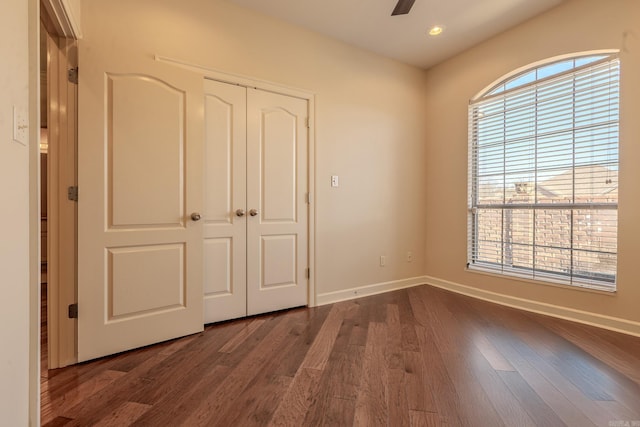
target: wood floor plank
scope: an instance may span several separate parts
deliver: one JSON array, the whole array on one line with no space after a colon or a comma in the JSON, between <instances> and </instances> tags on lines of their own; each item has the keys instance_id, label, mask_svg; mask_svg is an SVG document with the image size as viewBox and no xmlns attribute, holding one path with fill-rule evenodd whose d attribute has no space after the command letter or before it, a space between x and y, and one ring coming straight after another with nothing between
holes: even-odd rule
<instances>
[{"instance_id":1,"label":"wood floor plank","mask_svg":"<svg viewBox=\"0 0 640 427\"><path fill-rule=\"evenodd\" d=\"M402 327L401 335L402 343L401 350L404 352L419 352L420 350L418 340L416 334L415 327L415 323L401 323L401 329Z\"/></svg>"},{"instance_id":2,"label":"wood floor plank","mask_svg":"<svg viewBox=\"0 0 640 427\"><path fill-rule=\"evenodd\" d=\"M286 357L280 358L280 362L275 374L294 377L300 367L302 362L310 350L311 346L315 340L330 311L331 306L325 306L309 309L306 316L296 321L291 331L291 337L295 342Z\"/></svg>"},{"instance_id":3,"label":"wood floor plank","mask_svg":"<svg viewBox=\"0 0 640 427\"><path fill-rule=\"evenodd\" d=\"M274 426L287 426L302 425L309 408L312 403L319 384L322 371L306 368L301 368L280 403L269 425Z\"/></svg>"},{"instance_id":4,"label":"wood floor plank","mask_svg":"<svg viewBox=\"0 0 640 427\"><path fill-rule=\"evenodd\" d=\"M514 324L527 329L527 333L521 335L532 349L546 360L548 364L554 367L557 372L568 380L591 400L611 401L617 398L611 394L617 392L618 388L607 389L601 386L611 381L617 381L621 387L629 383L627 378L607 366L599 360L538 323L527 320L527 316L522 316L516 311L502 311L501 316ZM637 389L629 396L634 396L633 400L637 402L636 396L640 397L638 385L632 387ZM616 395L624 401L628 397L626 393Z\"/></svg>"},{"instance_id":5,"label":"wood floor plank","mask_svg":"<svg viewBox=\"0 0 640 427\"><path fill-rule=\"evenodd\" d=\"M303 425L326 425L334 415L342 416L341 412L335 415L330 405L334 403L335 399L353 400L355 409L355 399L357 398L364 372L362 364L365 347L349 345L347 340L340 343L336 341L329 359L327 367L322 373L315 398L310 406ZM349 328L348 323L343 323L342 329Z\"/></svg>"},{"instance_id":6,"label":"wood floor plank","mask_svg":"<svg viewBox=\"0 0 640 427\"><path fill-rule=\"evenodd\" d=\"M502 310L496 311L478 310L475 306L476 311L492 321L492 327L486 330L487 336L492 342L528 382L531 386L560 417L568 425L606 425L610 417L605 413L597 408L589 398L552 366L547 361L548 356L554 354L548 349L535 351L528 345L535 341L535 335L520 328L516 329L505 328L505 325L516 322L519 313ZM477 304L473 303L472 308Z\"/></svg>"},{"instance_id":7,"label":"wood floor plank","mask_svg":"<svg viewBox=\"0 0 640 427\"><path fill-rule=\"evenodd\" d=\"M226 412L216 415L216 422L222 425L232 425L253 426L266 425L273 417L278 406L293 384L295 377L284 376L273 373L279 371L281 357L274 357L269 359L260 371L243 391L232 407L228 408ZM298 340L290 339L292 331L298 330L299 326L293 312L290 320L291 330L277 351L279 355L289 355L298 343Z\"/></svg>"},{"instance_id":8,"label":"wood floor plank","mask_svg":"<svg viewBox=\"0 0 640 427\"><path fill-rule=\"evenodd\" d=\"M448 424L459 425L463 424L460 418L461 411L460 402L460 398L446 367L445 361L428 333L429 329L422 326L416 326L416 334L418 338L421 350L421 357L423 376L422 376L426 389L430 391L434 404L435 408L441 419L445 420Z\"/></svg>"},{"instance_id":9,"label":"wood floor plank","mask_svg":"<svg viewBox=\"0 0 640 427\"><path fill-rule=\"evenodd\" d=\"M350 339L348 344L354 345L365 346L367 338L370 314L371 313L372 305L368 304L363 305L361 299L352 301L359 307L357 308L358 316L354 319L354 323Z\"/></svg>"},{"instance_id":10,"label":"wood floor plank","mask_svg":"<svg viewBox=\"0 0 640 427\"><path fill-rule=\"evenodd\" d=\"M279 402L284 396L291 385L293 378L286 376L275 376L262 373L250 386L246 388L236 401L233 406L224 413L215 416L211 421L222 426L244 426L249 427L256 426L264 426L268 424L272 418ZM207 425L211 425L210 421Z\"/></svg>"},{"instance_id":11,"label":"wood floor plank","mask_svg":"<svg viewBox=\"0 0 640 427\"><path fill-rule=\"evenodd\" d=\"M622 421L629 422L633 427L633 424L640 425L640 417L639 413L640 409L640 402L638 402L638 406L634 409L626 406L616 401L599 401L601 402L596 402L596 406L608 414L615 414L615 419L611 418L610 422L618 421Z\"/></svg>"},{"instance_id":12,"label":"wood floor plank","mask_svg":"<svg viewBox=\"0 0 640 427\"><path fill-rule=\"evenodd\" d=\"M428 286L422 286L315 308L301 308L206 326L203 333L41 374L42 425L218 426L308 425L313 426L527 426L532 425L603 426L640 420L640 339L487 303Z\"/></svg>"},{"instance_id":13,"label":"wood floor plank","mask_svg":"<svg viewBox=\"0 0 640 427\"><path fill-rule=\"evenodd\" d=\"M73 420L69 418L63 417L56 417L45 423L43 422L42 426L45 427L61 427L69 425Z\"/></svg>"},{"instance_id":14,"label":"wood floor plank","mask_svg":"<svg viewBox=\"0 0 640 427\"><path fill-rule=\"evenodd\" d=\"M355 400L362 380L363 370L363 366L362 362L364 357L365 347L348 345L343 349L345 350L336 352L335 357L332 361L331 369L327 373L327 381L328 397Z\"/></svg>"},{"instance_id":15,"label":"wood floor plank","mask_svg":"<svg viewBox=\"0 0 640 427\"><path fill-rule=\"evenodd\" d=\"M394 304L388 304L386 321L387 327L387 343L385 349L385 355L388 369L394 370L403 369L402 346L402 327L400 321L400 316L398 306Z\"/></svg>"},{"instance_id":16,"label":"wood floor plank","mask_svg":"<svg viewBox=\"0 0 640 427\"><path fill-rule=\"evenodd\" d=\"M259 327L244 341L242 345L238 347L231 352L220 352L220 357L217 363L232 367L236 366L240 362L245 359L247 355L263 342L265 338L277 324L284 320L283 318L270 316L266 317L261 316L261 318L266 321Z\"/></svg>"},{"instance_id":17,"label":"wood floor plank","mask_svg":"<svg viewBox=\"0 0 640 427\"><path fill-rule=\"evenodd\" d=\"M94 427L117 427L131 425L145 413L149 410L151 406L134 402L126 402L117 408L110 414L94 425Z\"/></svg>"},{"instance_id":18,"label":"wood floor plank","mask_svg":"<svg viewBox=\"0 0 640 427\"><path fill-rule=\"evenodd\" d=\"M335 398L331 398L327 405L327 410L324 414L322 424L312 424L310 425L331 426L349 426L354 425L355 410L356 400Z\"/></svg>"},{"instance_id":19,"label":"wood floor plank","mask_svg":"<svg viewBox=\"0 0 640 427\"><path fill-rule=\"evenodd\" d=\"M422 412L436 412L437 408L433 396L432 379L429 375L429 371L423 367L423 358L421 352L403 352L404 365L404 375L405 379L404 383L408 408L411 410Z\"/></svg>"},{"instance_id":20,"label":"wood floor plank","mask_svg":"<svg viewBox=\"0 0 640 427\"><path fill-rule=\"evenodd\" d=\"M324 369L344 319L344 314L347 310L357 308L350 304L345 305L335 304L332 309L301 364L301 368L306 368L322 370Z\"/></svg>"},{"instance_id":21,"label":"wood floor plank","mask_svg":"<svg viewBox=\"0 0 640 427\"><path fill-rule=\"evenodd\" d=\"M537 426L564 426L565 424L557 415L535 392L517 372L500 371L499 374L505 383L511 390L534 421Z\"/></svg>"},{"instance_id":22,"label":"wood floor plank","mask_svg":"<svg viewBox=\"0 0 640 427\"><path fill-rule=\"evenodd\" d=\"M615 382L620 385L608 393L612 398L627 406L627 408L633 411L640 406L640 384L638 380L640 376L633 368L640 366L640 354L624 357L618 348L607 344L608 343L592 333L587 332L582 328L571 328L566 321L552 323L544 316L536 316L535 322L541 324L563 338L571 345L583 350L588 357L581 357L578 366L582 372L587 371L597 384ZM609 399L597 399L606 401Z\"/></svg>"},{"instance_id":23,"label":"wood floor plank","mask_svg":"<svg viewBox=\"0 0 640 427\"><path fill-rule=\"evenodd\" d=\"M610 332L610 335L621 335L621 334L608 331L598 331L593 328L585 328L584 325L578 325L559 319L548 319L540 315L536 320L559 335L568 340L586 352L594 356L607 365L615 369L638 384L640 384L640 373L637 369L640 364L640 349L631 354L605 338L605 332Z\"/></svg>"},{"instance_id":24,"label":"wood floor plank","mask_svg":"<svg viewBox=\"0 0 640 427\"><path fill-rule=\"evenodd\" d=\"M79 404L95 393L107 387L127 373L124 372L107 370L99 373L94 377L81 383L76 387L71 389L63 394L57 395L54 399L48 398L46 402L42 406L43 411L52 412L51 408L55 408L55 413L64 413L69 409ZM46 422L46 415L42 414L43 422Z\"/></svg>"},{"instance_id":25,"label":"wood floor plank","mask_svg":"<svg viewBox=\"0 0 640 427\"><path fill-rule=\"evenodd\" d=\"M412 327L417 324L416 319L412 310L409 293L405 290L401 290L390 293L397 296L395 304L399 307L400 320L401 324L406 325ZM408 349L403 350L414 351L409 349Z\"/></svg>"},{"instance_id":26,"label":"wood floor plank","mask_svg":"<svg viewBox=\"0 0 640 427\"><path fill-rule=\"evenodd\" d=\"M461 309L457 317L464 333L474 344L477 350L471 348L469 354L473 355L478 350L482 356L472 357L475 375L489 396L501 418L506 425L516 425L520 426L535 425L534 420L528 415L523 406L497 373L502 372L515 372L514 364L510 361L521 362L521 358L508 347L497 347L490 338L496 337L495 328L488 319L482 318L481 313L476 312L468 299L457 299ZM587 418L576 412L574 407L549 383L544 381L543 377L525 364L520 363L520 366L525 368L527 382L535 390L542 390L545 396L551 396L545 402L565 416L559 418L570 421L566 425L582 425L587 426L592 424ZM507 342L512 343L519 342L516 336L510 336Z\"/></svg>"},{"instance_id":27,"label":"wood floor plank","mask_svg":"<svg viewBox=\"0 0 640 427\"><path fill-rule=\"evenodd\" d=\"M411 410L409 414L411 427L439 427L443 425L443 423L439 415L436 413L427 412Z\"/></svg>"},{"instance_id":28,"label":"wood floor plank","mask_svg":"<svg viewBox=\"0 0 640 427\"><path fill-rule=\"evenodd\" d=\"M201 372L199 379L191 383L190 387L186 389L180 387L178 391L173 390L167 394L166 399L161 400L156 404L136 421L136 425L153 427L166 424L168 420L182 420L189 416L195 409L199 407L205 397L210 393L214 392L229 374L232 368L224 365L213 365L206 371Z\"/></svg>"},{"instance_id":29,"label":"wood floor plank","mask_svg":"<svg viewBox=\"0 0 640 427\"><path fill-rule=\"evenodd\" d=\"M203 397L202 403L184 420L183 425L188 426L206 426L214 422L218 414L223 414L232 408L235 402L257 374L261 371L271 358L280 357L279 349L287 336L292 326L291 322L283 320L276 325L258 346L241 361L219 385L213 393Z\"/></svg>"},{"instance_id":30,"label":"wood floor plank","mask_svg":"<svg viewBox=\"0 0 640 427\"><path fill-rule=\"evenodd\" d=\"M168 357L146 371L139 378L139 384L135 391L128 396L129 400L144 404L155 405L161 400L166 400L166 392L163 388L162 384L173 384L177 386L171 391L174 393L187 388L198 378L197 373L218 362L222 355L220 351L223 342L210 341L206 340L201 336L198 341L193 341L191 351L187 352L170 353ZM180 368L188 364L197 368L184 373ZM238 332L237 328L231 333L226 337L234 337Z\"/></svg>"},{"instance_id":31,"label":"wood floor plank","mask_svg":"<svg viewBox=\"0 0 640 427\"><path fill-rule=\"evenodd\" d=\"M324 425L327 421L327 417L331 416L331 409L328 405L332 402L334 397L355 398L357 387L353 386L353 371L350 364L350 355L358 352L352 352L349 344L354 327L357 322L363 322L367 320L359 318L362 313L358 304L350 304L346 306L342 306L340 315L343 319L337 333L318 333L316 340L312 345L307 355L301 364L301 369L313 369L304 367L314 348L318 342L323 342L330 350L326 364L322 364L326 369L314 369L322 374L319 379L318 390L308 408L303 425ZM333 343L327 341L331 336L335 337Z\"/></svg>"},{"instance_id":32,"label":"wood floor plank","mask_svg":"<svg viewBox=\"0 0 640 427\"><path fill-rule=\"evenodd\" d=\"M81 421L86 425L94 424L107 415L115 408L127 401L133 396L140 396L151 391L157 396L167 392L161 383L160 389L148 388L153 382L154 373L167 359L171 358L186 361L208 354L211 349L217 349L230 339L237 330L241 329L242 324L226 325L222 328L217 329L215 335L218 339L209 340L204 338L204 334L196 334L194 339L188 336L189 345L183 347L179 355L174 352L167 352L165 346L160 346L157 353L141 362L124 376L114 382L112 386L99 391L62 414ZM185 365L175 363L170 365L177 368L175 377L184 378L183 369ZM134 359L141 352L148 354L150 348L147 348L131 352Z\"/></svg>"},{"instance_id":33,"label":"wood floor plank","mask_svg":"<svg viewBox=\"0 0 640 427\"><path fill-rule=\"evenodd\" d=\"M264 324L266 320L263 318L258 318L253 320L235 336L224 345L219 351L223 353L231 353L243 343L257 329Z\"/></svg>"},{"instance_id":34,"label":"wood floor plank","mask_svg":"<svg viewBox=\"0 0 640 427\"><path fill-rule=\"evenodd\" d=\"M473 338L473 342L474 344L494 370L499 371L516 371L513 367L483 334L476 334Z\"/></svg>"},{"instance_id":35,"label":"wood floor plank","mask_svg":"<svg viewBox=\"0 0 640 427\"><path fill-rule=\"evenodd\" d=\"M127 401L125 394L127 391L136 390L140 382L140 377L136 375L124 376L114 382L114 386L102 389L72 407L62 411L60 415L67 416L76 420L81 420L80 424L92 425L108 415L114 408L118 407ZM167 356L161 356L160 354L148 359L129 372L142 373L164 360Z\"/></svg>"},{"instance_id":36,"label":"wood floor plank","mask_svg":"<svg viewBox=\"0 0 640 427\"><path fill-rule=\"evenodd\" d=\"M504 424L487 393L478 381L471 363L466 357L467 352L461 352L458 343L463 341L468 349L474 346L463 336L459 335L456 318L451 311L456 307L449 304L444 304L442 300L443 295L436 295L430 299L430 305L438 308L439 315L435 316L431 310L426 313L429 325L425 330L429 335L418 336L421 340L421 345L430 350L431 355L422 352L425 359L433 357L433 354L440 353L441 361L433 360L443 365L454 388L458 397L459 403L457 415L464 424L471 425L478 420L482 420L488 424L496 426Z\"/></svg>"},{"instance_id":37,"label":"wood floor plank","mask_svg":"<svg viewBox=\"0 0 640 427\"><path fill-rule=\"evenodd\" d=\"M559 417L567 426L595 426L595 424L583 413L562 393L556 387L556 386L537 370L524 358L515 350L514 346L525 346L512 337L506 342L500 341L499 345L502 352L519 373L531 387ZM497 340L494 335L493 340ZM584 402L587 403L586 396Z\"/></svg>"},{"instance_id":38,"label":"wood floor plank","mask_svg":"<svg viewBox=\"0 0 640 427\"><path fill-rule=\"evenodd\" d=\"M361 384L356 402L356 406L354 424L358 426L383 426L388 424L388 408L387 403L388 385L387 372L385 368L385 355L384 348L387 341L387 327L385 323L371 322L368 329L369 330L363 363L363 374Z\"/></svg>"},{"instance_id":39,"label":"wood floor plank","mask_svg":"<svg viewBox=\"0 0 640 427\"><path fill-rule=\"evenodd\" d=\"M473 349L470 353L472 370L477 381L486 393L488 398L492 403L493 407L502 421L507 426L537 426L536 422L528 413L513 391L504 381L500 375L503 372L516 372L513 370L495 370L481 354L479 351Z\"/></svg>"},{"instance_id":40,"label":"wood floor plank","mask_svg":"<svg viewBox=\"0 0 640 427\"><path fill-rule=\"evenodd\" d=\"M387 375L388 380L387 395L388 421L389 424L393 423L394 426L402 427L410 425L409 406L407 394L407 385L405 382L404 369L390 368Z\"/></svg>"},{"instance_id":41,"label":"wood floor plank","mask_svg":"<svg viewBox=\"0 0 640 427\"><path fill-rule=\"evenodd\" d=\"M605 425L612 417L601 410L600 410L588 396L553 366L548 363L545 359L540 358L527 346L518 346L517 351L526 357L527 361L551 383L557 389L564 395L567 400L571 402L596 425Z\"/></svg>"}]
</instances>

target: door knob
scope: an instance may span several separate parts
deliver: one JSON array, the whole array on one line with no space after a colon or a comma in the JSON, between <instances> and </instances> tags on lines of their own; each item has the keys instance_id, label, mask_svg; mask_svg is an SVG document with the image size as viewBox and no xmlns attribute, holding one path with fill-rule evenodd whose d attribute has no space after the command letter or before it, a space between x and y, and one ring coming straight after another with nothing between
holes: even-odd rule
<instances>
[{"instance_id":1,"label":"door knob","mask_svg":"<svg viewBox=\"0 0 640 427\"><path fill-rule=\"evenodd\" d=\"M255 209L251 209L249 212L249 213L252 217L258 215L259 211Z\"/></svg>"},{"instance_id":2,"label":"door knob","mask_svg":"<svg viewBox=\"0 0 640 427\"><path fill-rule=\"evenodd\" d=\"M194 221L198 221L202 218L201 217L200 213L195 212L191 214L191 219Z\"/></svg>"},{"instance_id":3,"label":"door knob","mask_svg":"<svg viewBox=\"0 0 640 427\"><path fill-rule=\"evenodd\" d=\"M235 212L236 216L241 217L243 217L245 215L245 211L242 209L237 209Z\"/></svg>"}]
</instances>

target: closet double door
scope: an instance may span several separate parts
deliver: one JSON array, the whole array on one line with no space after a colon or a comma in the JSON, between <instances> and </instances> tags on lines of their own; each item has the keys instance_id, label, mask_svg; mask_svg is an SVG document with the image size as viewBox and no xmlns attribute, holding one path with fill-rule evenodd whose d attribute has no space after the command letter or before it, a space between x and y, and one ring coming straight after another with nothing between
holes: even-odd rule
<instances>
[{"instance_id":1,"label":"closet double door","mask_svg":"<svg viewBox=\"0 0 640 427\"><path fill-rule=\"evenodd\" d=\"M205 79L204 120L205 124L203 237L204 285L204 321L208 323L299 306L307 305L308 281L307 277L308 257L308 206L307 202L308 180L308 101L301 98Z\"/></svg>"}]
</instances>

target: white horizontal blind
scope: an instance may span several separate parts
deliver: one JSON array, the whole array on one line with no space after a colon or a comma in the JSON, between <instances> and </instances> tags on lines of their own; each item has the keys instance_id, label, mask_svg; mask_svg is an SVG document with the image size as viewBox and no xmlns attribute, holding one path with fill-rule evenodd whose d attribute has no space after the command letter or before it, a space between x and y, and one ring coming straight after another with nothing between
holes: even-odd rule
<instances>
[{"instance_id":1,"label":"white horizontal blind","mask_svg":"<svg viewBox=\"0 0 640 427\"><path fill-rule=\"evenodd\" d=\"M479 269L527 278L611 291L615 290L617 259L617 230L619 139L619 59L615 56L600 55L591 57L580 57L544 65L527 71L501 83L486 95L472 102L469 109L469 164L468 267Z\"/></svg>"}]
</instances>

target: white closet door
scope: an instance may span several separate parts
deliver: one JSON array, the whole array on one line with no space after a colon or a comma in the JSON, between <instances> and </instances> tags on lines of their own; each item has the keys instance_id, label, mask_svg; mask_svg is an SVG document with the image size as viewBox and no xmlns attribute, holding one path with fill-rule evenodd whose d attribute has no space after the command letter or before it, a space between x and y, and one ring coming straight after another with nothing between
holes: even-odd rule
<instances>
[{"instance_id":1,"label":"white closet door","mask_svg":"<svg viewBox=\"0 0 640 427\"><path fill-rule=\"evenodd\" d=\"M246 209L246 88L205 79L205 98L204 105L205 127L205 176L204 243L204 322L207 323L246 316Z\"/></svg>"},{"instance_id":2,"label":"white closet door","mask_svg":"<svg viewBox=\"0 0 640 427\"><path fill-rule=\"evenodd\" d=\"M307 260L308 207L306 200L308 185L307 167L308 155L307 101L299 98L248 88L247 97L247 305L247 314L251 315L299 306L307 305L308 281L306 276Z\"/></svg>"}]
</instances>

